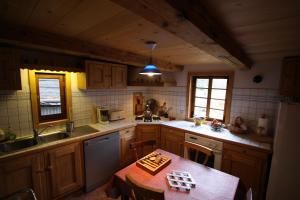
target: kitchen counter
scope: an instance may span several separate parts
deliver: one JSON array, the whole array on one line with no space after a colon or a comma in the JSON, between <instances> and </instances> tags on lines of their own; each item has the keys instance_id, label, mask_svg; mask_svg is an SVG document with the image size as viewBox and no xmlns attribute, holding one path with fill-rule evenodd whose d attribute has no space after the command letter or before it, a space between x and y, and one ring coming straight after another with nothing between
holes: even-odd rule
<instances>
[{"instance_id":1,"label":"kitchen counter","mask_svg":"<svg viewBox=\"0 0 300 200\"><path fill-rule=\"evenodd\" d=\"M193 122L185 121L167 121L163 120L150 122L137 121L127 119L129 120L122 120L114 122L107 124L98 124L100 123L86 125L86 126L77 127L72 134L71 137L60 140L55 141L26 148L13 152L0 155L0 159L11 156L18 155L35 151L43 150L46 148L50 148L57 145L61 145L64 143L68 143L76 141L81 141L100 136L123 129L128 128L135 126L139 124L158 124L174 128L181 129L185 131L219 140L232 142L249 146L269 151L272 151L272 146L268 143L264 143L256 141L250 138L249 135L237 135L232 133L226 129L224 129L220 132L212 131L208 125L204 125L195 127Z\"/></svg>"},{"instance_id":2,"label":"kitchen counter","mask_svg":"<svg viewBox=\"0 0 300 200\"><path fill-rule=\"evenodd\" d=\"M222 131L218 132L212 130L210 126L208 125L195 126L193 122L185 121L169 121L167 122L161 122L161 124L167 126L184 130L185 131L195 133L203 136L207 136L211 138L219 140L232 142L236 143L250 146L269 151L272 151L272 145L269 143L260 142L252 139L252 137L250 137L250 134L241 134L239 135L231 133L230 131L226 129L222 129Z\"/></svg>"},{"instance_id":3,"label":"kitchen counter","mask_svg":"<svg viewBox=\"0 0 300 200\"><path fill-rule=\"evenodd\" d=\"M265 150L270 151L272 150L272 146L270 143L260 142L252 138L250 134L241 134L239 135L231 133L228 129L224 129L220 132L212 131L209 125L195 126L193 122L185 121L168 121L164 120L149 122L145 122L141 120L121 120L123 121L113 122L106 125L96 124L90 124L90 126L101 131L107 131L115 129L120 129L141 124L158 124L175 128L181 129L185 131L190 132L215 139L219 140L232 142L240 144L246 145Z\"/></svg>"}]
</instances>

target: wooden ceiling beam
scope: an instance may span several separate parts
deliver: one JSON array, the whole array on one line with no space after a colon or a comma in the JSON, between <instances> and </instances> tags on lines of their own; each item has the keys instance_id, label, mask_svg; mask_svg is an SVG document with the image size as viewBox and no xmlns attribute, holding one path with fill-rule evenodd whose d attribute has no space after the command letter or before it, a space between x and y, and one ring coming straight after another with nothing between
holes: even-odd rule
<instances>
[{"instance_id":1,"label":"wooden ceiling beam","mask_svg":"<svg viewBox=\"0 0 300 200\"><path fill-rule=\"evenodd\" d=\"M107 46L89 43L84 41L63 36L32 29L33 28L22 28L5 24L7 25L2 24L0 31L0 42L13 45L27 48L53 52L60 53L68 55L79 56L88 58L93 59L98 59L125 64L143 67L149 62L149 57L134 53L113 48ZM163 71L182 71L184 66L175 64L163 60L155 59L154 57L153 62L158 68Z\"/></svg>"},{"instance_id":2,"label":"wooden ceiling beam","mask_svg":"<svg viewBox=\"0 0 300 200\"><path fill-rule=\"evenodd\" d=\"M211 55L239 69L249 69L253 64L252 60L248 57L242 48L238 44L212 16L208 12L202 4L200 0L140 0L136 1L128 0L110 0L113 2L127 9L162 28L163 29L171 33Z\"/></svg>"}]
</instances>

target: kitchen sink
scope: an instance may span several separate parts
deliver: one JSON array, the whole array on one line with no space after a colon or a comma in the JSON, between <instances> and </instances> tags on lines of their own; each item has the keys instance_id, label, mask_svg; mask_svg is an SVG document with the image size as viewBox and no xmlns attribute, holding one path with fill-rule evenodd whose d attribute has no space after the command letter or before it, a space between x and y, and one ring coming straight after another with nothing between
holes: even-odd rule
<instances>
[{"instance_id":1,"label":"kitchen sink","mask_svg":"<svg viewBox=\"0 0 300 200\"><path fill-rule=\"evenodd\" d=\"M66 132L59 132L57 133L50 134L46 135L43 135L39 136L38 140L40 140L37 142L42 143L46 143L55 141L63 139L70 137L70 135Z\"/></svg>"},{"instance_id":2,"label":"kitchen sink","mask_svg":"<svg viewBox=\"0 0 300 200\"><path fill-rule=\"evenodd\" d=\"M7 153L18 150L30 147L37 145L36 141L32 138L26 138L28 139L17 140L13 142L4 143L0 144L0 152Z\"/></svg>"},{"instance_id":3,"label":"kitchen sink","mask_svg":"<svg viewBox=\"0 0 300 200\"><path fill-rule=\"evenodd\" d=\"M26 148L41 144L47 143L64 139L70 137L68 133L66 132L59 132L55 133L46 135L42 135L38 137L38 141L37 141L33 138L29 138L17 140L13 142L1 143L0 146L0 153L8 153Z\"/></svg>"}]
</instances>

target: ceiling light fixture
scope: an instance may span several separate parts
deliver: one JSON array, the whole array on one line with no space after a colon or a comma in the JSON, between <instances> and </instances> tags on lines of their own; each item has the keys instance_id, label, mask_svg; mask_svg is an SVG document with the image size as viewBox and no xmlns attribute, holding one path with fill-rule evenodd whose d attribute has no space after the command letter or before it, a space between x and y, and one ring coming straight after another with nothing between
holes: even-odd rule
<instances>
[{"instance_id":1,"label":"ceiling light fixture","mask_svg":"<svg viewBox=\"0 0 300 200\"><path fill-rule=\"evenodd\" d=\"M140 74L149 76L160 75L161 75L161 73L159 69L153 64L152 59L152 53L156 46L157 45L156 42L152 41L147 41L146 43L147 49L148 47L151 51L150 60L148 64L144 67L143 71L138 74Z\"/></svg>"}]
</instances>

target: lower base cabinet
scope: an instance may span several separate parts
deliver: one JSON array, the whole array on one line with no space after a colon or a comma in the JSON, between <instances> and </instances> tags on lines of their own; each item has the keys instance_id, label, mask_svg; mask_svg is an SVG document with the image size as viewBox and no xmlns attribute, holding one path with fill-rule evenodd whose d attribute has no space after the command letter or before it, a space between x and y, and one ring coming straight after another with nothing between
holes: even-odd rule
<instances>
[{"instance_id":1,"label":"lower base cabinet","mask_svg":"<svg viewBox=\"0 0 300 200\"><path fill-rule=\"evenodd\" d=\"M222 171L233 175L239 177L244 185L245 185L247 190L251 187L253 192L253 199L264 199L266 187L266 181L268 165L269 160L268 157L269 153L258 150L254 150L243 146L243 147L236 145L228 144L224 143L223 155L222 166Z\"/></svg>"},{"instance_id":2,"label":"lower base cabinet","mask_svg":"<svg viewBox=\"0 0 300 200\"><path fill-rule=\"evenodd\" d=\"M121 145L120 152L120 159L121 157L120 163L121 167L123 167L134 162L136 158L135 157L135 152L130 148L130 144L136 141L136 139L135 128L133 127L131 128L130 128L122 130L119 131L120 135L120 147Z\"/></svg>"},{"instance_id":3,"label":"lower base cabinet","mask_svg":"<svg viewBox=\"0 0 300 200\"><path fill-rule=\"evenodd\" d=\"M179 130L165 127L161 127L161 147L162 149L175 154L182 157L184 156L184 131Z\"/></svg>"},{"instance_id":4,"label":"lower base cabinet","mask_svg":"<svg viewBox=\"0 0 300 200\"><path fill-rule=\"evenodd\" d=\"M25 188L30 188L34 190L39 200L56 199L69 193L77 190L83 186L83 166L82 147L82 143L78 142L55 148L38 153L18 158L13 157L0 163L0 198L4 197Z\"/></svg>"},{"instance_id":5,"label":"lower base cabinet","mask_svg":"<svg viewBox=\"0 0 300 200\"><path fill-rule=\"evenodd\" d=\"M83 166L82 143L76 143L50 150L46 153L46 158L48 173L49 180L51 188L49 195L51 199L56 198L77 190L83 186Z\"/></svg>"},{"instance_id":6,"label":"lower base cabinet","mask_svg":"<svg viewBox=\"0 0 300 200\"><path fill-rule=\"evenodd\" d=\"M136 133L137 141L151 140L155 140L156 142L156 148L159 148L161 139L160 136L160 125L146 124L141 124L136 126ZM140 155L138 156L140 157L146 155L152 152L152 148L150 147L144 147L142 151L144 152L138 152L142 154Z\"/></svg>"},{"instance_id":7,"label":"lower base cabinet","mask_svg":"<svg viewBox=\"0 0 300 200\"><path fill-rule=\"evenodd\" d=\"M38 199L46 199L46 195L44 186L46 186L44 169L43 154L35 154L31 155L25 156L18 158L10 159L5 161L0 164L0 199L15 192L19 191L25 188L30 188L34 190L36 194Z\"/></svg>"}]
</instances>

